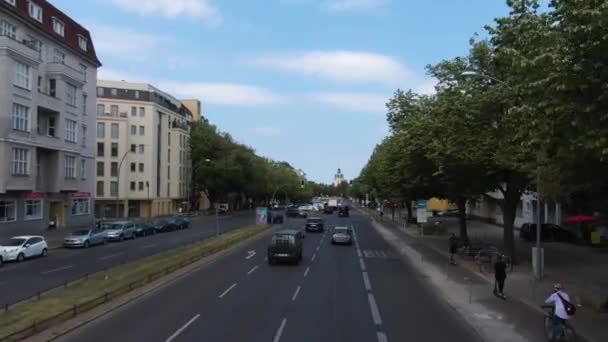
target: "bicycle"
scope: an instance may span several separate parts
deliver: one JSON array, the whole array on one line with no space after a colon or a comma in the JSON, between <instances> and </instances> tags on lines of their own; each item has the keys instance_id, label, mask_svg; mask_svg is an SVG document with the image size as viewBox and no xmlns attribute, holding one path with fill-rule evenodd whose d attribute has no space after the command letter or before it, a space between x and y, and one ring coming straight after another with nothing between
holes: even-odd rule
<instances>
[{"instance_id":1,"label":"bicycle","mask_svg":"<svg viewBox=\"0 0 608 342\"><path fill-rule=\"evenodd\" d=\"M577 341L576 331L570 325L565 323L565 320L556 320L554 317L553 307L543 306L544 309L551 309L546 314L544 318L545 336L547 337L547 341L553 342L554 341Z\"/></svg>"}]
</instances>

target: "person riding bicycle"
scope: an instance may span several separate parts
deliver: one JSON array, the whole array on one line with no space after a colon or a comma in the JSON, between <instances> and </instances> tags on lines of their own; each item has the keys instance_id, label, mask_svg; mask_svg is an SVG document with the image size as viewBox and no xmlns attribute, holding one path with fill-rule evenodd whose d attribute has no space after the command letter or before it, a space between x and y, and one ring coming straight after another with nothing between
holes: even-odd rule
<instances>
[{"instance_id":1,"label":"person riding bicycle","mask_svg":"<svg viewBox=\"0 0 608 342\"><path fill-rule=\"evenodd\" d=\"M557 283L553 285L553 292L545 301L544 308L549 308L553 309L553 322L555 327L562 325L566 326L571 328L570 324L567 321L571 318L566 309L566 303L570 304L570 298L568 294L562 290L561 284Z\"/></svg>"}]
</instances>

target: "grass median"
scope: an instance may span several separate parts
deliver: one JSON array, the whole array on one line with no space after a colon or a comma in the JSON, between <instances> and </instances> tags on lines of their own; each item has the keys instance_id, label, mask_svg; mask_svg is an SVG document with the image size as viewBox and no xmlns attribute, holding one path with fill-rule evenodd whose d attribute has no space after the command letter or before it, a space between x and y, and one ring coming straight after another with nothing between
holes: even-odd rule
<instances>
[{"instance_id":1,"label":"grass median","mask_svg":"<svg viewBox=\"0 0 608 342\"><path fill-rule=\"evenodd\" d=\"M0 340L4 340L8 336L23 331L22 338L72 317L79 312L83 312L108 301L110 299L142 286L162 276L187 265L218 252L265 231L270 226L247 226L216 237L210 238L124 264L99 272L45 295L39 299L32 299L15 304L7 311L1 310L0 315Z\"/></svg>"}]
</instances>

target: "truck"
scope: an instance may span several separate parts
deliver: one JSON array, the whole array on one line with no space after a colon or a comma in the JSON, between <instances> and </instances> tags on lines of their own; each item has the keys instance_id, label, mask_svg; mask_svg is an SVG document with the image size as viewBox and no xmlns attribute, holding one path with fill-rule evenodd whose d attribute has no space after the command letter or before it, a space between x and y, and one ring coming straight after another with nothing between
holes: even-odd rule
<instances>
[{"instance_id":1,"label":"truck","mask_svg":"<svg viewBox=\"0 0 608 342\"><path fill-rule=\"evenodd\" d=\"M329 199L327 205L327 207L329 207L333 209L337 209L338 207L338 200L336 199Z\"/></svg>"}]
</instances>

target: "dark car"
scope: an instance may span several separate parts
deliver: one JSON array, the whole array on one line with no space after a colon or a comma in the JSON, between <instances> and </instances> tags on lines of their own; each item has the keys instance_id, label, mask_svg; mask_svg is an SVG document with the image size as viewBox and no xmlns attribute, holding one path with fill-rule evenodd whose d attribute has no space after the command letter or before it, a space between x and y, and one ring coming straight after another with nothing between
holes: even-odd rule
<instances>
[{"instance_id":1,"label":"dark car","mask_svg":"<svg viewBox=\"0 0 608 342\"><path fill-rule=\"evenodd\" d=\"M158 218L151 222L154 226L157 232L166 232L171 231L176 229L176 225L168 220L167 218Z\"/></svg>"},{"instance_id":2,"label":"dark car","mask_svg":"<svg viewBox=\"0 0 608 342\"><path fill-rule=\"evenodd\" d=\"M325 206L323 212L325 214L333 214L334 212L334 208L329 206Z\"/></svg>"},{"instance_id":3,"label":"dark car","mask_svg":"<svg viewBox=\"0 0 608 342\"><path fill-rule=\"evenodd\" d=\"M301 231L297 230L279 230L273 234L267 250L267 256L269 265L272 265L277 262L283 260L298 263L302 260L302 255L303 235Z\"/></svg>"},{"instance_id":4,"label":"dark car","mask_svg":"<svg viewBox=\"0 0 608 342\"><path fill-rule=\"evenodd\" d=\"M347 206L340 206L338 210L338 216L341 217L349 217L349 207Z\"/></svg>"},{"instance_id":5,"label":"dark car","mask_svg":"<svg viewBox=\"0 0 608 342\"><path fill-rule=\"evenodd\" d=\"M157 233L157 230L155 226L152 222L146 221L140 221L135 223L135 233L139 236L144 236L153 235Z\"/></svg>"},{"instance_id":6,"label":"dark car","mask_svg":"<svg viewBox=\"0 0 608 342\"><path fill-rule=\"evenodd\" d=\"M176 225L177 229L185 229L190 227L190 220L182 216L175 216L169 219L169 220L171 223Z\"/></svg>"},{"instance_id":7,"label":"dark car","mask_svg":"<svg viewBox=\"0 0 608 342\"><path fill-rule=\"evenodd\" d=\"M299 212L298 208L291 207L286 210L286 216L292 218L296 218L300 216L300 212Z\"/></svg>"},{"instance_id":8,"label":"dark car","mask_svg":"<svg viewBox=\"0 0 608 342\"><path fill-rule=\"evenodd\" d=\"M311 217L306 220L305 230L308 232L309 231L323 232L324 230L324 222L322 218L316 217Z\"/></svg>"},{"instance_id":9,"label":"dark car","mask_svg":"<svg viewBox=\"0 0 608 342\"><path fill-rule=\"evenodd\" d=\"M541 224L541 240L544 241L575 242L579 239L576 233L561 226L549 223ZM537 224L525 223L520 229L520 238L524 239L528 241L536 241Z\"/></svg>"},{"instance_id":10,"label":"dark car","mask_svg":"<svg viewBox=\"0 0 608 342\"><path fill-rule=\"evenodd\" d=\"M282 211L280 210L272 210L268 212L268 223L271 224L283 224L284 220L284 216Z\"/></svg>"}]
</instances>

